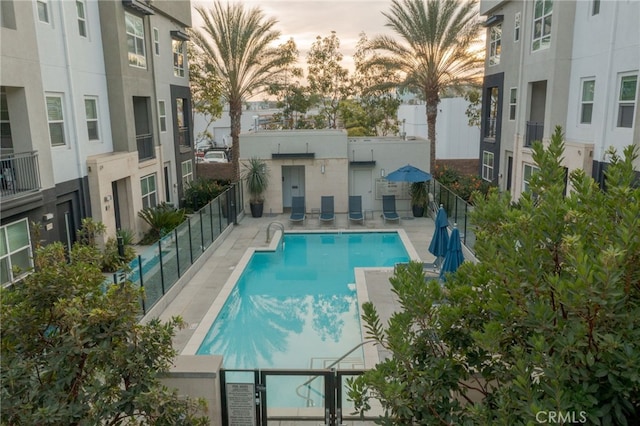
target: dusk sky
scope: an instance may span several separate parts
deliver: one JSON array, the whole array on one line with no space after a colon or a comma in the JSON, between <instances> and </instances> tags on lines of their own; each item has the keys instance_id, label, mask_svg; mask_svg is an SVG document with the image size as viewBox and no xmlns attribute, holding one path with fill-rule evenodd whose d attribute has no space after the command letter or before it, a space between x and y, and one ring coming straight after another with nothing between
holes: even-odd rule
<instances>
[{"instance_id":1,"label":"dusk sky","mask_svg":"<svg viewBox=\"0 0 640 426\"><path fill-rule=\"evenodd\" d=\"M266 16L276 18L278 22L275 28L282 33L281 39L282 43L290 38L294 39L300 53L300 65L306 67L306 54L317 36L325 37L329 35L331 31L335 31L341 43L340 51L344 55L343 66L352 68L352 55L361 32L365 32L369 38L382 33L389 33L389 29L385 26L386 18L382 15L383 11L388 12L391 2L387 0L282 0L229 0L242 2L246 7L253 7L258 6L264 11ZM193 29L200 27L201 23L198 13L193 9ZM202 5L206 7L214 3L210 0L192 0L192 5Z\"/></svg>"}]
</instances>

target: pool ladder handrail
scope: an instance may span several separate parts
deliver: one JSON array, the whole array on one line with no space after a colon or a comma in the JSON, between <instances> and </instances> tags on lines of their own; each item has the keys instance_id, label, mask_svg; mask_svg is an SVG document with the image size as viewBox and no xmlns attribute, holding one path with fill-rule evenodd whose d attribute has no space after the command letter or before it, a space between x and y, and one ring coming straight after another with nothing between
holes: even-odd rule
<instances>
[{"instance_id":1,"label":"pool ladder handrail","mask_svg":"<svg viewBox=\"0 0 640 426\"><path fill-rule=\"evenodd\" d=\"M284 235L285 229L284 225L280 222L275 221L270 223L269 224L266 231L266 243L269 243L271 239L270 232L271 225L278 225L275 227L278 227L282 232Z\"/></svg>"},{"instance_id":2,"label":"pool ladder handrail","mask_svg":"<svg viewBox=\"0 0 640 426\"><path fill-rule=\"evenodd\" d=\"M377 340L370 339L362 342L352 348L324 369L328 370L332 370L334 366L338 364L356 350L368 343L375 343ZM306 400L308 404L313 401L312 399L303 395L299 393L300 388L308 385L316 379L323 375L315 375L300 385L296 389L296 394L300 397Z\"/></svg>"}]
</instances>

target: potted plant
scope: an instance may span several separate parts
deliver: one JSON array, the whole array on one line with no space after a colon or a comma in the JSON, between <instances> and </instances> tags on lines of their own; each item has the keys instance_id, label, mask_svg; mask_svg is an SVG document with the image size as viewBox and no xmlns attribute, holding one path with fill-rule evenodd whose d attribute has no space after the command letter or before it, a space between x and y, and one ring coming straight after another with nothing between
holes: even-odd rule
<instances>
[{"instance_id":1,"label":"potted plant","mask_svg":"<svg viewBox=\"0 0 640 426\"><path fill-rule=\"evenodd\" d=\"M248 162L243 164L245 168L243 176L247 184L247 188L250 195L250 206L252 217L261 217L263 212L263 205L264 201L263 194L268 185L269 171L265 162L265 161L257 157L253 157L248 160Z\"/></svg>"},{"instance_id":2,"label":"potted plant","mask_svg":"<svg viewBox=\"0 0 640 426\"><path fill-rule=\"evenodd\" d=\"M413 213L414 217L421 217L423 216L428 197L425 182L413 182L410 187L410 193Z\"/></svg>"}]
</instances>

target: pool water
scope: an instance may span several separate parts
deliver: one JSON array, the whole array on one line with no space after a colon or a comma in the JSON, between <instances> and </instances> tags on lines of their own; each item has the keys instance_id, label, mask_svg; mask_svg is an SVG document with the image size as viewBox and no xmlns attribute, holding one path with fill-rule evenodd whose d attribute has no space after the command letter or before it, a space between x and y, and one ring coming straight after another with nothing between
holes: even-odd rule
<instances>
[{"instance_id":1,"label":"pool water","mask_svg":"<svg viewBox=\"0 0 640 426\"><path fill-rule=\"evenodd\" d=\"M225 369L282 368L324 368L362 341L354 271L358 267L390 267L399 262L407 262L410 258L397 232L376 232L348 233L331 233L285 234L283 244L275 251L254 253L198 350L197 354L223 354ZM353 368L362 368L362 350L358 349L343 362L354 364Z\"/></svg>"}]
</instances>

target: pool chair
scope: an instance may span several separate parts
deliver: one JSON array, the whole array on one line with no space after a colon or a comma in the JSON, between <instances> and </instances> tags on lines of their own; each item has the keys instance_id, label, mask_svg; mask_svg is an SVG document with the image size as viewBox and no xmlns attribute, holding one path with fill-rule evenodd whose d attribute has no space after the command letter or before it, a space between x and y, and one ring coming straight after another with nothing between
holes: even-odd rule
<instances>
[{"instance_id":1,"label":"pool chair","mask_svg":"<svg viewBox=\"0 0 640 426\"><path fill-rule=\"evenodd\" d=\"M305 219L305 196L292 196L292 205L291 210L290 221L295 222L303 222Z\"/></svg>"},{"instance_id":2,"label":"pool chair","mask_svg":"<svg viewBox=\"0 0 640 426\"><path fill-rule=\"evenodd\" d=\"M335 217L334 206L334 196L321 196L321 209L320 213L319 218L321 222L330 222L334 221Z\"/></svg>"},{"instance_id":3,"label":"pool chair","mask_svg":"<svg viewBox=\"0 0 640 426\"><path fill-rule=\"evenodd\" d=\"M361 196L349 196L349 208L348 217L350 221L358 221L364 224L364 217L362 207L362 201Z\"/></svg>"},{"instance_id":4,"label":"pool chair","mask_svg":"<svg viewBox=\"0 0 640 426\"><path fill-rule=\"evenodd\" d=\"M383 218L385 223L388 221L398 221L399 223L400 218L396 210L395 195L383 195Z\"/></svg>"}]
</instances>

